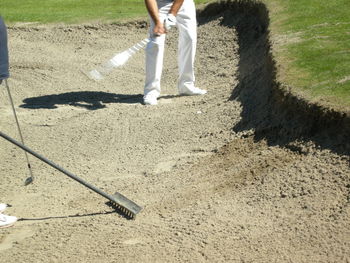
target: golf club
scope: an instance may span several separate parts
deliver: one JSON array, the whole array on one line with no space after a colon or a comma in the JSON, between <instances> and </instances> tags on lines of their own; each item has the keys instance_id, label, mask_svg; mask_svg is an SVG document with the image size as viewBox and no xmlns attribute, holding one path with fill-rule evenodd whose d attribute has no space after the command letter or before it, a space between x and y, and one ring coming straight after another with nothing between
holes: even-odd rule
<instances>
[{"instance_id":1,"label":"golf club","mask_svg":"<svg viewBox=\"0 0 350 263\"><path fill-rule=\"evenodd\" d=\"M81 70L88 78L96 81L101 80L107 75L115 68L120 67L126 64L129 59L138 51L145 48L147 44L150 40L149 38L145 38L130 48L122 52L115 54L112 58L101 64L94 69L87 71Z\"/></svg>"},{"instance_id":2,"label":"golf club","mask_svg":"<svg viewBox=\"0 0 350 263\"><path fill-rule=\"evenodd\" d=\"M0 85L3 80L4 80L12 108L16 122L21 141L24 146L24 141L19 123L15 109L13 101L10 90L7 79L9 76L9 64L7 38L7 29L5 24L1 16L0 17ZM26 179L24 184L27 185L33 182L34 179L31 167L27 153L24 151L30 176Z\"/></svg>"}]
</instances>

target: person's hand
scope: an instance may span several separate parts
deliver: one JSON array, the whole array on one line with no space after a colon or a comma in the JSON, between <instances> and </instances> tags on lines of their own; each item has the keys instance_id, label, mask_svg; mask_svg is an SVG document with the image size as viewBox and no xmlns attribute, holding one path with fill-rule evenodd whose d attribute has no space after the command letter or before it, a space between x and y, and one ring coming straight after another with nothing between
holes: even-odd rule
<instances>
[{"instance_id":1,"label":"person's hand","mask_svg":"<svg viewBox=\"0 0 350 263\"><path fill-rule=\"evenodd\" d=\"M168 14L164 21L164 26L166 31L169 31L172 27L176 26L176 17L172 14Z\"/></svg>"},{"instance_id":2,"label":"person's hand","mask_svg":"<svg viewBox=\"0 0 350 263\"><path fill-rule=\"evenodd\" d=\"M154 36L157 36L155 37L162 35L160 34L165 34L166 32L165 28L163 23L159 22L155 24L154 31L153 29Z\"/></svg>"}]
</instances>

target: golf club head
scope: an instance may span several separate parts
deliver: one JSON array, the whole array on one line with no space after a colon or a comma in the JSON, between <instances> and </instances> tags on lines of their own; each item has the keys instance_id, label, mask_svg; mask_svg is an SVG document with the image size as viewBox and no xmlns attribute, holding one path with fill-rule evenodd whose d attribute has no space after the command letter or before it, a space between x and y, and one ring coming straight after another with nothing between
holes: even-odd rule
<instances>
[{"instance_id":1,"label":"golf club head","mask_svg":"<svg viewBox=\"0 0 350 263\"><path fill-rule=\"evenodd\" d=\"M30 184L34 181L33 177L30 177L26 178L26 179L24 183L24 186L26 186Z\"/></svg>"},{"instance_id":2,"label":"golf club head","mask_svg":"<svg viewBox=\"0 0 350 263\"><path fill-rule=\"evenodd\" d=\"M103 79L104 78L103 76L98 70L94 69L89 71L85 70L82 70L81 68L80 72L84 74L89 80L98 81Z\"/></svg>"},{"instance_id":3,"label":"golf club head","mask_svg":"<svg viewBox=\"0 0 350 263\"><path fill-rule=\"evenodd\" d=\"M89 71L85 70L82 70L80 71L90 79L95 81L99 81L103 79L107 75L117 66L114 64L112 59L109 60L98 66L96 68Z\"/></svg>"}]
</instances>

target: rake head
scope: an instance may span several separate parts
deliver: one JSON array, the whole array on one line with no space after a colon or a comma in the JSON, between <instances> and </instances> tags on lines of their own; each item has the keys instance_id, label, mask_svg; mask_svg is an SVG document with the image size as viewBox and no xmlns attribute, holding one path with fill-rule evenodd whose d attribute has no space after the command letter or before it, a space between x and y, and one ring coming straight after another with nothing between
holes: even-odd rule
<instances>
[{"instance_id":1,"label":"rake head","mask_svg":"<svg viewBox=\"0 0 350 263\"><path fill-rule=\"evenodd\" d=\"M129 219L135 219L136 215L141 211L142 211L142 207L141 207L132 201L121 194L117 192L113 195L112 194L113 199L108 202L110 206L111 206L120 214L124 216Z\"/></svg>"}]
</instances>

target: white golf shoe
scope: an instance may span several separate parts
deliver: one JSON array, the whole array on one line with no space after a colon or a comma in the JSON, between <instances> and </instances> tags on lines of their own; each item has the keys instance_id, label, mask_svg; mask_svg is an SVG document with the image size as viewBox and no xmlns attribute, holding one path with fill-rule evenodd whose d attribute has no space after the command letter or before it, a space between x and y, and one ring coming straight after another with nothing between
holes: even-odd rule
<instances>
[{"instance_id":1,"label":"white golf shoe","mask_svg":"<svg viewBox=\"0 0 350 263\"><path fill-rule=\"evenodd\" d=\"M1 203L0 204L0 213L1 213L6 210L7 206L7 204Z\"/></svg>"},{"instance_id":2,"label":"white golf shoe","mask_svg":"<svg viewBox=\"0 0 350 263\"><path fill-rule=\"evenodd\" d=\"M152 94L148 94L144 96L143 101L144 99L144 104L147 105L157 105L158 102L157 101L158 97L156 95Z\"/></svg>"},{"instance_id":3,"label":"white golf shoe","mask_svg":"<svg viewBox=\"0 0 350 263\"><path fill-rule=\"evenodd\" d=\"M207 91L196 87L191 87L193 88L185 88L181 90L180 90L179 94L182 95L192 96L197 95L203 95L207 93Z\"/></svg>"},{"instance_id":4,"label":"white golf shoe","mask_svg":"<svg viewBox=\"0 0 350 263\"><path fill-rule=\"evenodd\" d=\"M17 220L17 217L13 216L3 215L5 214L0 214L0 228L4 228L12 226Z\"/></svg>"}]
</instances>

